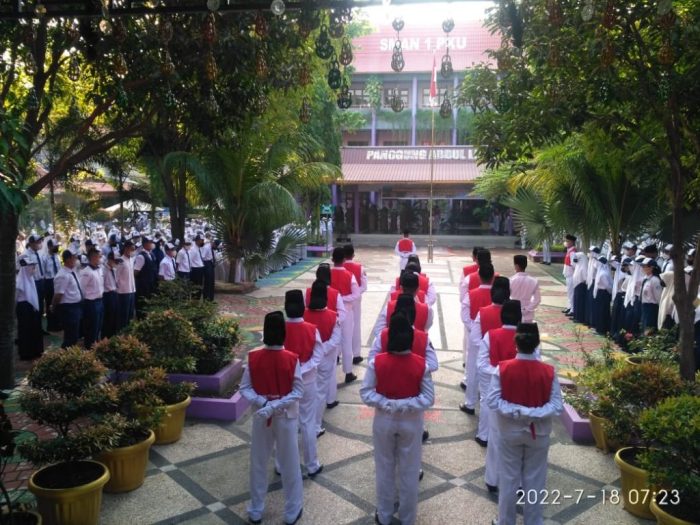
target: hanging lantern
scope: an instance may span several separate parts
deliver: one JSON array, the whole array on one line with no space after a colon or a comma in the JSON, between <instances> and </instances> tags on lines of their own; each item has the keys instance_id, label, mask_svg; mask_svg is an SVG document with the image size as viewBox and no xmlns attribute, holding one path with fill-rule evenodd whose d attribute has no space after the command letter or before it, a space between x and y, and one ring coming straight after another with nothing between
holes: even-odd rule
<instances>
[{"instance_id":1,"label":"hanging lantern","mask_svg":"<svg viewBox=\"0 0 700 525\"><path fill-rule=\"evenodd\" d=\"M404 108L404 103L398 92L398 89L394 88L392 94L390 102L391 107L393 111L397 113L401 112Z\"/></svg>"},{"instance_id":2,"label":"hanging lantern","mask_svg":"<svg viewBox=\"0 0 700 525\"><path fill-rule=\"evenodd\" d=\"M299 33L304 39L308 37L312 31L318 28L320 24L320 16L318 10L308 7L303 7L298 21Z\"/></svg>"},{"instance_id":3,"label":"hanging lantern","mask_svg":"<svg viewBox=\"0 0 700 525\"><path fill-rule=\"evenodd\" d=\"M35 14L40 18L42 17L47 13L46 6L41 3L37 3L35 7Z\"/></svg>"},{"instance_id":4,"label":"hanging lantern","mask_svg":"<svg viewBox=\"0 0 700 525\"><path fill-rule=\"evenodd\" d=\"M548 0L547 4L548 18L550 23L553 27L557 28L561 26L563 21L563 16L561 8L557 0Z\"/></svg>"},{"instance_id":5,"label":"hanging lantern","mask_svg":"<svg viewBox=\"0 0 700 525\"><path fill-rule=\"evenodd\" d=\"M212 45L216 41L217 37L215 18L215 14L211 11L206 17L203 23L202 28L202 38L207 44Z\"/></svg>"},{"instance_id":6,"label":"hanging lantern","mask_svg":"<svg viewBox=\"0 0 700 525\"><path fill-rule=\"evenodd\" d=\"M175 66L173 62L170 54L167 48L163 53L163 57L160 68L161 72L163 76L168 77L175 73Z\"/></svg>"},{"instance_id":7,"label":"hanging lantern","mask_svg":"<svg viewBox=\"0 0 700 525\"><path fill-rule=\"evenodd\" d=\"M667 102L670 98L671 92L671 86L668 78L668 74L662 71L661 77L658 83L658 95L661 101Z\"/></svg>"},{"instance_id":8,"label":"hanging lantern","mask_svg":"<svg viewBox=\"0 0 700 525\"><path fill-rule=\"evenodd\" d=\"M210 50L205 59L204 64L204 70L205 76L209 82L214 82L218 74L218 68L213 54Z\"/></svg>"},{"instance_id":9,"label":"hanging lantern","mask_svg":"<svg viewBox=\"0 0 700 525\"><path fill-rule=\"evenodd\" d=\"M220 108L217 101L215 96L213 90L210 90L208 96L204 102L204 107L206 112L210 115L215 115L219 113Z\"/></svg>"},{"instance_id":10,"label":"hanging lantern","mask_svg":"<svg viewBox=\"0 0 700 525\"><path fill-rule=\"evenodd\" d=\"M128 72L128 67L125 59L122 53L117 53L114 58L113 63L114 72L118 77L122 78L126 76Z\"/></svg>"},{"instance_id":11,"label":"hanging lantern","mask_svg":"<svg viewBox=\"0 0 700 525\"><path fill-rule=\"evenodd\" d=\"M67 72L67 75L70 80L74 82L79 81L81 72L80 69L80 63L77 54L73 54L70 59Z\"/></svg>"},{"instance_id":12,"label":"hanging lantern","mask_svg":"<svg viewBox=\"0 0 700 525\"><path fill-rule=\"evenodd\" d=\"M112 34L113 38L118 44L122 44L126 41L127 37L127 31L123 23L120 19L116 19L113 25Z\"/></svg>"},{"instance_id":13,"label":"hanging lantern","mask_svg":"<svg viewBox=\"0 0 700 525\"><path fill-rule=\"evenodd\" d=\"M117 82L116 90L115 103L120 107L125 107L128 102L128 96L121 82Z\"/></svg>"},{"instance_id":14,"label":"hanging lantern","mask_svg":"<svg viewBox=\"0 0 700 525\"><path fill-rule=\"evenodd\" d=\"M394 30L398 33L404 29L405 24L403 19L399 17L396 17L392 22L392 26Z\"/></svg>"},{"instance_id":15,"label":"hanging lantern","mask_svg":"<svg viewBox=\"0 0 700 525\"><path fill-rule=\"evenodd\" d=\"M343 81L343 84L339 93L337 97L337 104L340 109L348 109L352 104L352 97L349 90L349 87L346 81Z\"/></svg>"},{"instance_id":16,"label":"hanging lantern","mask_svg":"<svg viewBox=\"0 0 700 525\"><path fill-rule=\"evenodd\" d=\"M660 63L665 66L669 66L673 65L675 59L673 49L669 41L667 39L662 45L659 51L658 58Z\"/></svg>"},{"instance_id":17,"label":"hanging lantern","mask_svg":"<svg viewBox=\"0 0 700 525\"><path fill-rule=\"evenodd\" d=\"M343 37L344 33L344 23L339 13L336 12L336 10L332 10L329 19L329 28L328 26L329 34L334 38L339 38Z\"/></svg>"},{"instance_id":18,"label":"hanging lantern","mask_svg":"<svg viewBox=\"0 0 700 525\"><path fill-rule=\"evenodd\" d=\"M606 29L612 29L616 22L616 13L615 9L614 0L608 0L604 13L603 17L602 24Z\"/></svg>"},{"instance_id":19,"label":"hanging lantern","mask_svg":"<svg viewBox=\"0 0 700 525\"><path fill-rule=\"evenodd\" d=\"M27 97L27 108L30 110L37 110L39 107L39 100L33 87L29 89Z\"/></svg>"},{"instance_id":20,"label":"hanging lantern","mask_svg":"<svg viewBox=\"0 0 700 525\"><path fill-rule=\"evenodd\" d=\"M28 52L26 57L24 67L25 65L25 71L28 76L34 76L37 71L37 66L32 53Z\"/></svg>"},{"instance_id":21,"label":"hanging lantern","mask_svg":"<svg viewBox=\"0 0 700 525\"><path fill-rule=\"evenodd\" d=\"M303 98L299 113L299 117L300 121L306 124L310 123L311 115L311 107L307 97Z\"/></svg>"},{"instance_id":22,"label":"hanging lantern","mask_svg":"<svg viewBox=\"0 0 700 525\"><path fill-rule=\"evenodd\" d=\"M80 33L73 25L69 25L66 29L66 39L68 43L73 44L73 45L77 43L80 37Z\"/></svg>"},{"instance_id":23,"label":"hanging lantern","mask_svg":"<svg viewBox=\"0 0 700 525\"><path fill-rule=\"evenodd\" d=\"M99 28L102 33L107 36L111 34L112 32L112 25L110 21L106 19L102 19L99 23Z\"/></svg>"},{"instance_id":24,"label":"hanging lantern","mask_svg":"<svg viewBox=\"0 0 700 525\"><path fill-rule=\"evenodd\" d=\"M255 69L256 75L258 79L263 80L267 78L268 74L268 67L264 53L260 50L256 55L256 62Z\"/></svg>"},{"instance_id":25,"label":"hanging lantern","mask_svg":"<svg viewBox=\"0 0 700 525\"><path fill-rule=\"evenodd\" d=\"M670 10L663 15L659 17L659 24L662 29L669 31L674 27L677 18L675 14L672 10Z\"/></svg>"},{"instance_id":26,"label":"hanging lantern","mask_svg":"<svg viewBox=\"0 0 700 525\"><path fill-rule=\"evenodd\" d=\"M304 61L304 62L299 70L298 81L301 86L306 86L310 83L311 77L310 69L309 68L308 61Z\"/></svg>"},{"instance_id":27,"label":"hanging lantern","mask_svg":"<svg viewBox=\"0 0 700 525\"><path fill-rule=\"evenodd\" d=\"M161 20L158 33L159 39L163 44L168 44L172 40L174 31L173 26L170 20Z\"/></svg>"},{"instance_id":28,"label":"hanging lantern","mask_svg":"<svg viewBox=\"0 0 700 525\"><path fill-rule=\"evenodd\" d=\"M317 38L315 42L315 50L318 57L325 60L330 58L334 51L332 44L329 37L327 27L323 25L320 30L319 36Z\"/></svg>"},{"instance_id":29,"label":"hanging lantern","mask_svg":"<svg viewBox=\"0 0 700 525\"><path fill-rule=\"evenodd\" d=\"M345 37L342 42L339 59L339 61L342 65L347 66L351 63L353 59L353 55L351 43L347 37Z\"/></svg>"},{"instance_id":30,"label":"hanging lantern","mask_svg":"<svg viewBox=\"0 0 700 525\"><path fill-rule=\"evenodd\" d=\"M588 22L592 19L595 12L595 7L592 0L587 0L586 4L582 7L581 14L582 19L584 22Z\"/></svg>"},{"instance_id":31,"label":"hanging lantern","mask_svg":"<svg viewBox=\"0 0 700 525\"><path fill-rule=\"evenodd\" d=\"M207 0L206 4L209 11L214 12L218 11L220 7L220 0Z\"/></svg>"},{"instance_id":32,"label":"hanging lantern","mask_svg":"<svg viewBox=\"0 0 700 525\"><path fill-rule=\"evenodd\" d=\"M609 67L613 64L615 57L615 50L613 45L610 40L606 40L601 53L601 62L604 67Z\"/></svg>"},{"instance_id":33,"label":"hanging lantern","mask_svg":"<svg viewBox=\"0 0 700 525\"><path fill-rule=\"evenodd\" d=\"M391 66L394 71L398 72L402 71L405 66L405 62L403 57L401 41L397 40L395 43L392 55Z\"/></svg>"},{"instance_id":34,"label":"hanging lantern","mask_svg":"<svg viewBox=\"0 0 700 525\"><path fill-rule=\"evenodd\" d=\"M269 34L269 24L262 11L258 11L256 15L254 25L255 23L255 33L261 38L266 38Z\"/></svg>"},{"instance_id":35,"label":"hanging lantern","mask_svg":"<svg viewBox=\"0 0 700 525\"><path fill-rule=\"evenodd\" d=\"M555 67L559 66L560 62L560 53L558 47L554 44L550 45L547 59L550 66Z\"/></svg>"},{"instance_id":36,"label":"hanging lantern","mask_svg":"<svg viewBox=\"0 0 700 525\"><path fill-rule=\"evenodd\" d=\"M445 91L443 100L440 107L439 113L442 118L448 118L452 116L452 105L449 99L447 90Z\"/></svg>"},{"instance_id":37,"label":"hanging lantern","mask_svg":"<svg viewBox=\"0 0 700 525\"><path fill-rule=\"evenodd\" d=\"M163 103L164 107L171 110L177 107L177 100L169 86L163 97Z\"/></svg>"},{"instance_id":38,"label":"hanging lantern","mask_svg":"<svg viewBox=\"0 0 700 525\"><path fill-rule=\"evenodd\" d=\"M442 22L442 28L444 32L449 34L454 28L455 26L454 20L452 18L448 18Z\"/></svg>"},{"instance_id":39,"label":"hanging lantern","mask_svg":"<svg viewBox=\"0 0 700 525\"><path fill-rule=\"evenodd\" d=\"M329 71L327 77L328 84L330 88L335 90L340 88L342 83L342 76L337 59L334 57L329 64Z\"/></svg>"},{"instance_id":40,"label":"hanging lantern","mask_svg":"<svg viewBox=\"0 0 700 525\"><path fill-rule=\"evenodd\" d=\"M442 77L447 79L451 77L453 73L453 67L450 55L449 54L449 46L446 49L446 54L442 57L441 64L440 72Z\"/></svg>"}]
</instances>

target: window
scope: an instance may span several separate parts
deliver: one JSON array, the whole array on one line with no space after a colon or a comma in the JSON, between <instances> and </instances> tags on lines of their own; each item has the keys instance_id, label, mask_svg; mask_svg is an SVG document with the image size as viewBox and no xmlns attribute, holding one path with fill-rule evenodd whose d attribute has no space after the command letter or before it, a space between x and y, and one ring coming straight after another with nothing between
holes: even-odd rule
<instances>
[{"instance_id":1,"label":"window","mask_svg":"<svg viewBox=\"0 0 700 525\"><path fill-rule=\"evenodd\" d=\"M367 141L348 141L347 144L348 147L364 147L369 146L369 142Z\"/></svg>"},{"instance_id":2,"label":"window","mask_svg":"<svg viewBox=\"0 0 700 525\"><path fill-rule=\"evenodd\" d=\"M360 88L353 88L349 90L352 98L352 106L357 107L369 107L369 102L367 94L365 93L364 89Z\"/></svg>"},{"instance_id":3,"label":"window","mask_svg":"<svg viewBox=\"0 0 700 525\"><path fill-rule=\"evenodd\" d=\"M445 91L447 91L447 96L451 98L452 96L452 89L442 89L438 84L438 91L436 99L436 104L438 107L443 100L445 95ZM422 91L422 107L431 107L430 96L430 89L425 87Z\"/></svg>"},{"instance_id":4,"label":"window","mask_svg":"<svg viewBox=\"0 0 700 525\"><path fill-rule=\"evenodd\" d=\"M384 94L383 107L390 107L391 103L394 93L394 87L389 88L384 88ZM398 94L402 100L405 108L409 108L409 92L408 88L405 89L396 87Z\"/></svg>"},{"instance_id":5,"label":"window","mask_svg":"<svg viewBox=\"0 0 700 525\"><path fill-rule=\"evenodd\" d=\"M400 146L408 146L408 142L406 141L383 141L383 146L395 147Z\"/></svg>"}]
</instances>

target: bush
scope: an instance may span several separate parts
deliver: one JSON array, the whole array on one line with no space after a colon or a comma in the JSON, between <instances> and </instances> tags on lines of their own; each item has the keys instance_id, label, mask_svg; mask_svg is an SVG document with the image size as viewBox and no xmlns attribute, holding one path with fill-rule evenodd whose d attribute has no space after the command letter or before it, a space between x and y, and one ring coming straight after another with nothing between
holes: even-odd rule
<instances>
[{"instance_id":1,"label":"bush","mask_svg":"<svg viewBox=\"0 0 700 525\"><path fill-rule=\"evenodd\" d=\"M165 369L160 368L151 368L138 371L129 379L142 387L136 392L147 392L156 396L162 405L171 405L184 401L187 397L193 393L196 387L196 383L186 382L171 383L168 379Z\"/></svg>"},{"instance_id":2,"label":"bush","mask_svg":"<svg viewBox=\"0 0 700 525\"><path fill-rule=\"evenodd\" d=\"M198 373L207 374L214 374L229 363L234 358L234 347L239 343L239 330L238 323L230 319L219 317L202 325L202 329L198 332L201 337L206 348L206 354L198 358L196 366Z\"/></svg>"},{"instance_id":3,"label":"bush","mask_svg":"<svg viewBox=\"0 0 700 525\"><path fill-rule=\"evenodd\" d=\"M649 335L628 341L627 349L631 352L642 358L643 361L659 363L670 365L677 365L680 361L680 354L677 346L678 342L678 329L675 327L669 330L663 329L654 334Z\"/></svg>"},{"instance_id":4,"label":"bush","mask_svg":"<svg viewBox=\"0 0 700 525\"><path fill-rule=\"evenodd\" d=\"M156 313L168 310L173 310L192 323L196 331L200 330L203 324L208 322L217 315L216 303L194 299L198 292L199 288L188 280L176 279L172 281L161 281L155 294L146 300L145 312Z\"/></svg>"},{"instance_id":5,"label":"bush","mask_svg":"<svg viewBox=\"0 0 700 525\"><path fill-rule=\"evenodd\" d=\"M135 337L128 335L118 335L108 339L104 339L96 343L92 349L100 361L109 368L118 372L132 371L147 367L151 360L151 356L148 346Z\"/></svg>"},{"instance_id":6,"label":"bush","mask_svg":"<svg viewBox=\"0 0 700 525\"><path fill-rule=\"evenodd\" d=\"M697 509L692 502L700 502L700 398L692 395L684 395L663 400L657 407L642 412L639 423L645 441L654 447L642 453L640 460L641 466L649 472L651 483L656 486L678 490L681 504L678 509L673 511L674 516L691 521L697 517Z\"/></svg>"}]
</instances>

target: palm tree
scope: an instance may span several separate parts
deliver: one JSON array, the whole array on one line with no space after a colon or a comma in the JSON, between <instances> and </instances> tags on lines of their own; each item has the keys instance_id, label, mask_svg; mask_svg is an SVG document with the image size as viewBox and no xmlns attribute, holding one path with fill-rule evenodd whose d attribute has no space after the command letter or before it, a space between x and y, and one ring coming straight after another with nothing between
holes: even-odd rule
<instances>
[{"instance_id":1,"label":"palm tree","mask_svg":"<svg viewBox=\"0 0 700 525\"><path fill-rule=\"evenodd\" d=\"M300 131L286 132L267 144L260 129L253 129L239 135L241 139L235 148L226 147L213 150L205 154L200 167L192 170L193 179L199 194L199 204L204 208L223 237L225 252L231 264L229 281L235 281L235 271L246 254L250 257L273 231L291 223L300 223L303 219L300 205L295 196L304 190L319 188L330 183L340 175L339 167L317 160L322 157L322 147L312 136Z\"/></svg>"}]
</instances>

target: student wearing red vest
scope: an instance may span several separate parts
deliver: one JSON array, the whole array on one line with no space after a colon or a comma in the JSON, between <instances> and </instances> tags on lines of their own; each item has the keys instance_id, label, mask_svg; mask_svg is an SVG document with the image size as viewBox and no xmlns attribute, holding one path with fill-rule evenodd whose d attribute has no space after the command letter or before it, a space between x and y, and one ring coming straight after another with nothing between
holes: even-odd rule
<instances>
[{"instance_id":1,"label":"student wearing red vest","mask_svg":"<svg viewBox=\"0 0 700 525\"><path fill-rule=\"evenodd\" d=\"M553 367L538 360L534 353L539 345L539 335L536 324L521 323L517 328L515 340L517 348L517 358L500 362L493 376L487 402L495 417L498 434L497 442L499 458L498 464L499 518L493 522L499 525L514 525L516 521L516 501L521 494L519 487L525 492L524 521L526 525L543 523L543 511L540 498L527 498L533 494L541 494L545 488L547 471L547 458L553 418L559 415L563 409L560 385Z\"/></svg>"},{"instance_id":2,"label":"student wearing red vest","mask_svg":"<svg viewBox=\"0 0 700 525\"><path fill-rule=\"evenodd\" d=\"M373 427L373 437L376 480L377 508L374 521L381 525L392 523L397 484L399 505L398 518L403 525L413 525L416 520L418 489L421 463L423 412L434 404L434 389L430 372L423 358L411 352L413 333L410 322L402 313L392 316L389 329L388 352L380 353L369 363L360 392L363 403L375 408Z\"/></svg>"},{"instance_id":3,"label":"student wearing red vest","mask_svg":"<svg viewBox=\"0 0 700 525\"><path fill-rule=\"evenodd\" d=\"M403 238L398 241L395 247L395 253L400 257L399 263L400 271L404 270L407 263L407 260L410 255L417 253L416 247L413 241L409 238L410 234L409 230L404 230L403 234Z\"/></svg>"},{"instance_id":4,"label":"student wearing red vest","mask_svg":"<svg viewBox=\"0 0 700 525\"><path fill-rule=\"evenodd\" d=\"M355 317L354 314L354 302L359 299L360 293L358 284L353 274L344 268L343 264L345 259L344 250L342 247L336 247L333 251L332 256L333 266L331 269L331 286L337 290L342 297L346 310L346 316L342 328L341 354L342 358L342 367L345 374L345 383L350 383L356 380L357 376L352 372L353 368L353 341ZM361 318L356 321L361 323Z\"/></svg>"},{"instance_id":5,"label":"student wearing red vest","mask_svg":"<svg viewBox=\"0 0 700 525\"><path fill-rule=\"evenodd\" d=\"M253 411L250 468L250 486L251 500L247 508L250 523L261 524L268 484L267 466L274 447L279 466L285 499L284 516L286 524L294 524L300 519L303 509L303 493L298 446L298 425L299 401L303 395L304 385L298 355L284 349L285 325L283 312L277 311L266 315L264 323L263 348L248 353L248 365L245 370L240 385L240 394L251 403Z\"/></svg>"},{"instance_id":6,"label":"student wearing red vest","mask_svg":"<svg viewBox=\"0 0 700 525\"><path fill-rule=\"evenodd\" d=\"M345 258L344 267L353 274L358 284L360 296L353 302L353 314L355 321L352 342L353 360L353 364L358 364L362 362L361 351L362 332L361 313L362 294L366 292L368 283L366 274L362 265L353 260L355 254L353 244L347 244L343 247Z\"/></svg>"},{"instance_id":7,"label":"student wearing red vest","mask_svg":"<svg viewBox=\"0 0 700 525\"><path fill-rule=\"evenodd\" d=\"M476 365L477 352L470 343L470 334L473 323L480 308L491 303L490 289L491 290L494 272L493 265L489 263L481 263L478 273L482 285L466 294L461 304L461 317L465 332L463 343L465 370L463 381L460 385L465 392L465 403L459 406L461 410L470 415L474 415L477 392Z\"/></svg>"},{"instance_id":8,"label":"student wearing red vest","mask_svg":"<svg viewBox=\"0 0 700 525\"><path fill-rule=\"evenodd\" d=\"M495 418L491 416L487 401L491 383L491 377L501 361L515 358L516 354L515 336L516 328L521 321L522 317L520 301L514 300L506 300L501 310L501 327L493 329L486 333L481 341L477 364L481 397L479 419L480 429L483 421L487 426L487 434L476 437L491 443L487 450L485 477L486 486L490 492L498 491L497 436L497 429L495 429Z\"/></svg>"},{"instance_id":9,"label":"student wearing red vest","mask_svg":"<svg viewBox=\"0 0 700 525\"><path fill-rule=\"evenodd\" d=\"M483 248L478 246L474 246L472 250L472 264L466 265L463 267L462 276L462 280L468 276L469 274L474 273L478 271L477 255L480 250L483 250Z\"/></svg>"},{"instance_id":10,"label":"student wearing red vest","mask_svg":"<svg viewBox=\"0 0 700 525\"><path fill-rule=\"evenodd\" d=\"M299 404L299 424L301 433L304 462L309 477L313 478L322 471L323 465L319 462L317 452L317 438L316 417L318 401L317 384L317 369L324 355L324 349L321 337L316 325L304 320L304 297L301 290L288 290L285 295L285 312L287 316L284 345L287 350L293 352L298 355L304 386L304 392Z\"/></svg>"},{"instance_id":11,"label":"student wearing red vest","mask_svg":"<svg viewBox=\"0 0 700 525\"><path fill-rule=\"evenodd\" d=\"M474 348L469 350L470 352L474 351L477 356L477 362L475 365L478 371L478 358L483 337L491 330L502 327L501 317L502 309L504 303L510 296L509 279L504 277L496 277L490 291L491 300L491 304L480 308L470 330L470 344ZM478 444L483 447L487 447L488 435L488 414L484 417L479 416L477 435L475 439ZM478 388L477 396L481 400L480 405L485 406L485 395L488 390L489 383L482 383L477 371L476 377Z\"/></svg>"},{"instance_id":12,"label":"student wearing red vest","mask_svg":"<svg viewBox=\"0 0 700 525\"><path fill-rule=\"evenodd\" d=\"M401 279L401 286L405 294L411 295L416 303L416 314L415 325L419 330L428 331L432 325L433 319L433 311L427 305L416 300L416 294L418 290L418 276L410 272L403 272ZM375 337L378 337L379 333L388 325L387 320L390 318L396 307L396 302L391 300L382 310L375 326Z\"/></svg>"},{"instance_id":13,"label":"student wearing red vest","mask_svg":"<svg viewBox=\"0 0 700 525\"><path fill-rule=\"evenodd\" d=\"M342 297L336 289L331 286L331 266L327 263L320 263L316 272L316 279L322 281L326 284L327 296L327 308L337 313L339 321L341 325L345 322L346 310ZM311 288L306 288L305 303L308 308L309 307L311 296Z\"/></svg>"},{"instance_id":14,"label":"student wearing red vest","mask_svg":"<svg viewBox=\"0 0 700 525\"><path fill-rule=\"evenodd\" d=\"M477 269L466 275L460 283L459 291L460 295L460 302L468 292L478 287L481 283L478 274L478 267L487 263L492 264L491 252L487 249L479 249L476 255Z\"/></svg>"},{"instance_id":15,"label":"student wearing red vest","mask_svg":"<svg viewBox=\"0 0 700 525\"><path fill-rule=\"evenodd\" d=\"M523 322L534 322L535 311L541 302L541 298L538 280L526 273L528 263L526 255L515 255L513 259L514 263L515 274L510 278L511 298L519 300L521 302Z\"/></svg>"},{"instance_id":16,"label":"student wearing red vest","mask_svg":"<svg viewBox=\"0 0 700 525\"><path fill-rule=\"evenodd\" d=\"M573 311L573 298L574 288L573 281L574 267L572 259L573 256L576 251L576 245L577 237L571 234L566 234L565 239L566 253L564 262L563 275L565 276L567 293L567 307L564 311L565 315Z\"/></svg>"},{"instance_id":17,"label":"student wearing red vest","mask_svg":"<svg viewBox=\"0 0 700 525\"><path fill-rule=\"evenodd\" d=\"M434 285L424 273L422 273L422 269L418 255L411 255L409 258L406 270L410 270L419 275L419 291L423 291L426 295L426 303L432 307L438 299Z\"/></svg>"},{"instance_id":18,"label":"student wearing red vest","mask_svg":"<svg viewBox=\"0 0 700 525\"><path fill-rule=\"evenodd\" d=\"M315 418L315 429L317 438L324 434L325 430L322 426L322 419L326 408L331 409L338 405L337 396L337 383L335 379L336 362L341 335L340 323L335 313L327 307L327 288L326 283L317 279L312 286L309 308L304 313L304 319L316 325L320 335L323 347L323 357L317 369L316 387L317 391L317 402Z\"/></svg>"}]
</instances>

